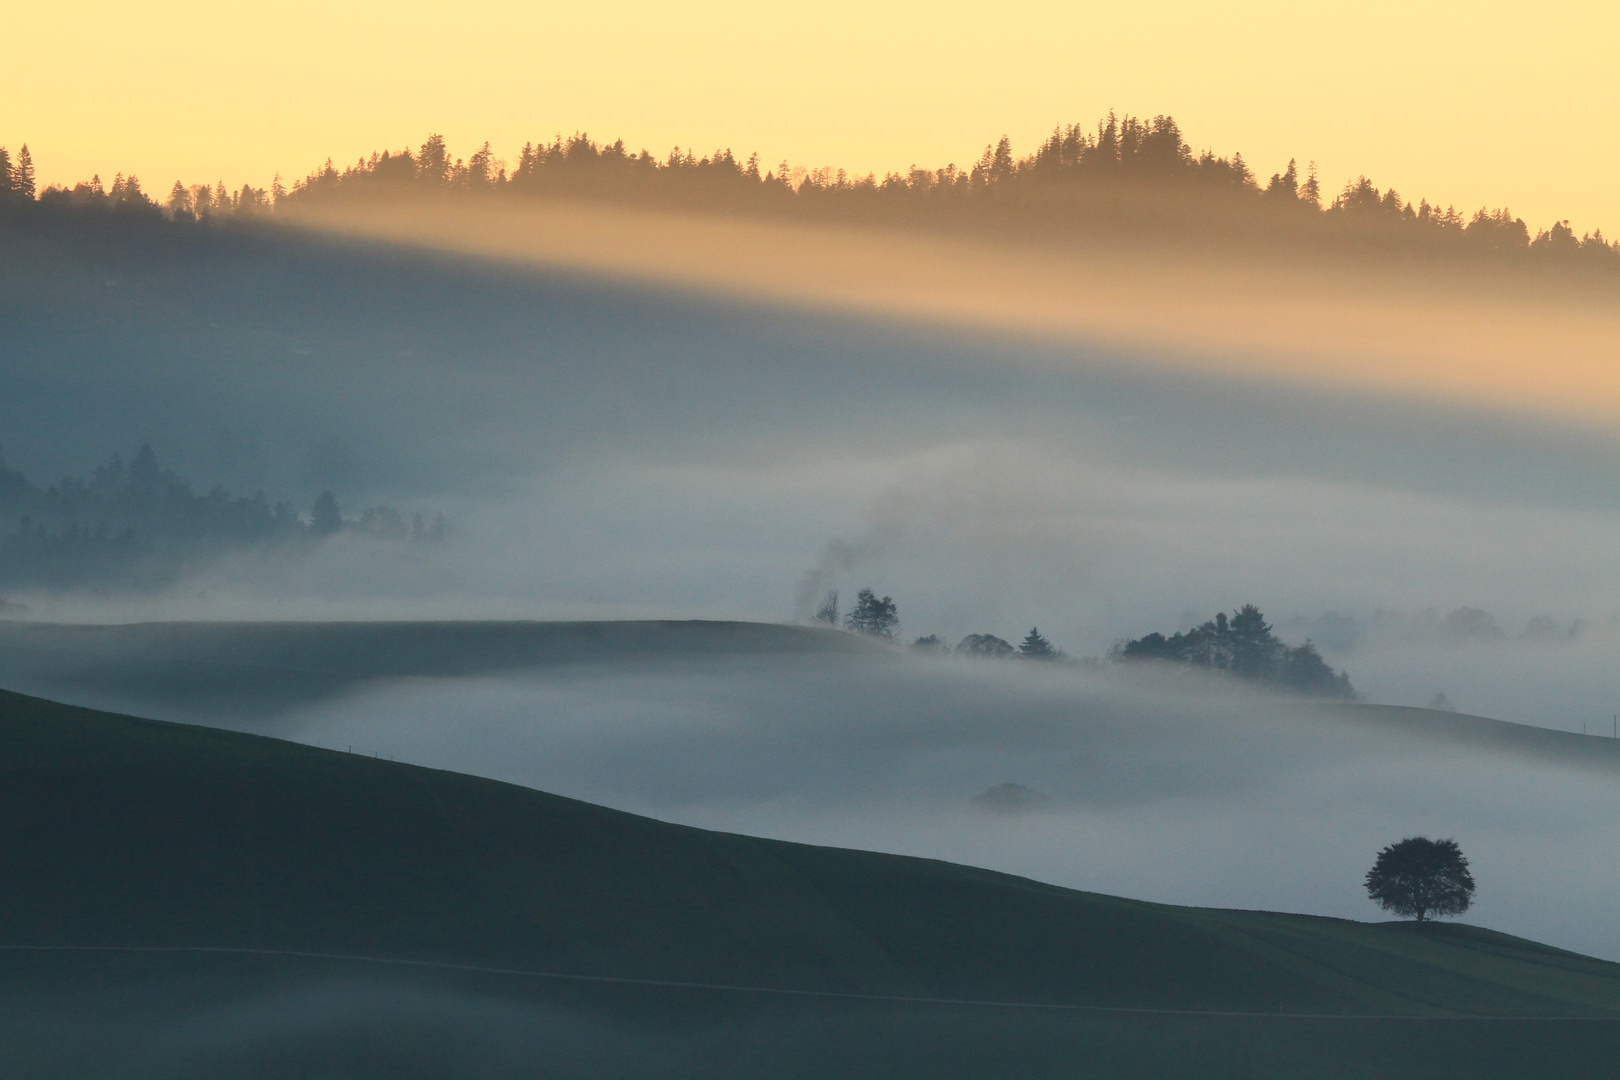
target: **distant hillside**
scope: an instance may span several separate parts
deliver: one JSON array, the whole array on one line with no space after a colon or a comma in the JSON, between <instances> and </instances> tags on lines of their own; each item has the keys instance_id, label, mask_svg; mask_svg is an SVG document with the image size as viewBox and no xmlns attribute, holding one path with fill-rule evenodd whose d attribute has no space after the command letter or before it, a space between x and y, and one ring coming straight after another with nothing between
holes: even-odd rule
<instances>
[{"instance_id":1,"label":"distant hillside","mask_svg":"<svg viewBox=\"0 0 1620 1080\"><path fill-rule=\"evenodd\" d=\"M123 994L146 1035L120 1062L119 1075L281 1075L323 1061L356 1063L325 1075L534 1075L518 1067L553 1061L558 1075L595 1075L628 1046L661 1075L727 1075L839 1076L1070 1075L1079 1053L1095 1075L1581 1076L1620 1050L1620 967L1480 930L1177 908L1066 890L1015 877L920 859L774 842L677 826L500 783L241 734L98 713L0 692L0 943L69 948L67 952L0 950L0 1067L15 1075L95 1075L94 1037L71 1034ZM559 975L759 988L758 992L606 983L299 956L74 951L83 947L261 950L547 972ZM531 1057L486 1056L546 1019L556 1030ZM192 1026L228 1002L234 1026L199 1049ZM333 1000L319 1023L288 1003ZM1105 1010L1187 1010L1202 1015L1114 1013ZM420 1025L408 1022L425 1001L436 1001ZM1484 1022L1463 1017L1560 1017ZM938 997L1000 1004L940 1004Z\"/></svg>"},{"instance_id":2,"label":"distant hillside","mask_svg":"<svg viewBox=\"0 0 1620 1080\"><path fill-rule=\"evenodd\" d=\"M272 505L262 490L250 497L234 496L221 485L200 496L186 478L160 465L152 445L144 443L127 463L117 454L87 477L65 477L43 488L29 481L22 472L9 468L0 453L0 587L44 589L103 588L149 589L171 584L186 571L234 549L298 550L344 530L391 542L442 542L449 528L441 512L429 524L419 512L409 524L395 507L380 504L366 509L357 519L345 520L335 496L329 490L317 498L308 521L283 502Z\"/></svg>"},{"instance_id":3,"label":"distant hillside","mask_svg":"<svg viewBox=\"0 0 1620 1080\"><path fill-rule=\"evenodd\" d=\"M1106 237L1207 242L1226 247L1303 247L1322 252L1594 272L1609 280L1620 268L1620 247L1597 230L1578 236L1564 219L1533 229L1504 206L1467 212L1379 187L1362 175L1326 191L1313 163L1279 162L1269 177L1255 171L1239 151L1228 156L1193 148L1173 116L1137 117L1112 113L1093 124L1061 124L1032 152L1016 153L1007 137L991 142L971 161L862 177L828 166L813 168L740 157L728 148L702 154L676 146L662 156L577 133L526 144L510 164L496 157L487 141L465 158L454 157L443 136L431 134L418 149L381 150L342 167L330 161L287 186L278 175L269 188L196 184L146 191L137 177L118 174L109 185L98 176L36 192L34 181L0 151L0 210L33 202L58 209L168 217L178 224L271 216L320 202L454 196L575 199L912 227L985 230L1010 236Z\"/></svg>"}]
</instances>

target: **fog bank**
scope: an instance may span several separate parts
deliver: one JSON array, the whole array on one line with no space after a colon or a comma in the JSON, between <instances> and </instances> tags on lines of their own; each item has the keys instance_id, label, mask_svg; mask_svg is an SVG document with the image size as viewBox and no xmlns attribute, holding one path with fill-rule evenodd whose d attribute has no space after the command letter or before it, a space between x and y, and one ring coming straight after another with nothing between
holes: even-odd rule
<instances>
[{"instance_id":1,"label":"fog bank","mask_svg":"<svg viewBox=\"0 0 1620 1080\"><path fill-rule=\"evenodd\" d=\"M1449 729L1421 714L1280 703L1204 678L1164 682L1141 674L1032 669L1028 664L879 655L696 661L675 672L620 665L466 681L414 680L378 686L283 717L272 728L303 741L488 775L679 822L773 837L928 856L999 869L1079 888L1176 903L1378 918L1359 883L1379 847L1407 835L1455 836L1472 860L1481 891L1469 921L1596 955L1620 957L1607 905L1620 877L1606 853L1620 838L1611 810L1620 742L1574 735L1532 739L1474 720ZM1011 783L1027 790L1027 798L982 797Z\"/></svg>"}]
</instances>

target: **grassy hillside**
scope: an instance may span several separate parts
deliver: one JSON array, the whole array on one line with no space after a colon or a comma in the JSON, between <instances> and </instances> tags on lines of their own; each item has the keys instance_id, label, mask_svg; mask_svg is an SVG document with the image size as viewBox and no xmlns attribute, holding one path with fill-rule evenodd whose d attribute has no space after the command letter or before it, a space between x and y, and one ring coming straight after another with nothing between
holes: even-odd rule
<instances>
[{"instance_id":1,"label":"grassy hillside","mask_svg":"<svg viewBox=\"0 0 1620 1080\"><path fill-rule=\"evenodd\" d=\"M1585 1067L1620 1049L1620 967L1473 928L1378 925L1279 914L1176 908L1060 889L1019 878L932 861L760 840L672 825L505 784L236 733L109 715L0 692L0 941L11 945L244 947L784 989L1114 1008L1402 1016L1404 1020L1195 1017L874 1002L583 984L312 959L175 954L0 953L0 994L15 1007L0 1065L86 1076L86 1039L71 1034L86 1015L144 1016L147 1035L229 1001L262 1035L194 1059L171 1047L156 1058L169 1075L261 1074L262 1049L354 1063L338 1074L414 1075L399 1060L453 1061L461 1037L425 1035L471 1009L496 1043L549 1028L547 1060L579 1059L582 1075L601 1075L604 1026L624 1028L643 1065L670 1076L713 1060L705 1040L720 1039L754 1063L738 1075L821 1075L856 1044L872 1050L835 1074L904 1075L894 1060L935 1063L916 1075L983 1075L967 1065L993 1047L1004 1075L1047 1075L1077 1052L1094 1056L1098 1075L1142 1075L1148 1061L1177 1075L1225 1075L1266 1061L1300 1075L1451 1075L1402 1071L1404 1061L1472 1061L1470 1076L1539 1060L1542 1076ZM324 996L365 1007L344 1026L328 1008L313 1033L285 1018L290 1003ZM494 1065L460 1063L452 1073L507 1075ZM1495 1016L1586 1017L1563 1021L1456 1019ZM956 1039L959 1071L934 1059ZM411 1035L377 1047L378 1032L397 1027Z\"/></svg>"},{"instance_id":2,"label":"grassy hillside","mask_svg":"<svg viewBox=\"0 0 1620 1080\"><path fill-rule=\"evenodd\" d=\"M1581 734L1448 711L1399 706L1359 704L1318 706L1324 716L1336 722L1351 723L1448 744L1457 748L1510 753L1521 760L1536 760L1610 773L1620 770L1620 741L1602 734Z\"/></svg>"}]
</instances>

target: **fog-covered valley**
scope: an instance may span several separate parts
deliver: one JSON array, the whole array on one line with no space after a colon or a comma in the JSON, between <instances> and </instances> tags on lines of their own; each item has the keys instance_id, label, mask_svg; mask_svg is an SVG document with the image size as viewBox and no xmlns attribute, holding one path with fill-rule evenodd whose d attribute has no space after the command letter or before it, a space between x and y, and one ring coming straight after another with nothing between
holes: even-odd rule
<instances>
[{"instance_id":1,"label":"fog-covered valley","mask_svg":"<svg viewBox=\"0 0 1620 1080\"><path fill-rule=\"evenodd\" d=\"M1376 915L1359 888L1372 854L1393 836L1453 835L1466 846L1482 889L1471 919L1484 925L1601 957L1620 958L1608 904L1620 882L1609 853L1620 840L1612 809L1620 746L1590 737L1540 747L1496 730L1478 738L1432 728L1426 716L1356 717L1333 705L1287 707L1199 680L1178 687L983 661L822 659L698 664L675 671L577 670L521 679L409 680L311 708L285 720L294 738L492 776L662 818L730 831L948 859L1093 891L1201 906L1276 909L1365 919Z\"/></svg>"},{"instance_id":2,"label":"fog-covered valley","mask_svg":"<svg viewBox=\"0 0 1620 1080\"><path fill-rule=\"evenodd\" d=\"M1458 836L1476 863L1481 923L1604 956L1620 957L1608 917L1614 741L1439 728L1447 713L1363 715L1289 703L1195 675L1165 683L1101 662L1047 669L840 646L829 651L626 658L610 648L589 662L382 669L350 679L341 664L121 645L117 660L35 623L255 620L732 618L766 623L805 620L825 593L870 585L897 602L903 637L1043 633L1073 658L1103 658L1120 639L1183 629L1244 603L1258 604L1290 643L1311 638L1371 704L1442 707L1572 733L1609 734L1619 705L1620 575L1613 558L1620 442L1605 425L1470 399L1336 386L1168 361L1145 348L937 325L586 273L246 229L187 246L113 232L93 250L44 232L14 234L1 265L0 433L8 466L45 486L147 445L194 488L283 501L307 521L316 496L331 491L349 524L287 548L221 548L159 588L14 588L5 610L6 686L77 703L250 730L513 781L672 820L762 835L936 856L1130 897L1368 917L1358 880L1376 847L1410 833ZM444 543L411 546L352 527L362 509L381 504L450 521ZM280 664L291 682L274 693L242 673Z\"/></svg>"},{"instance_id":3,"label":"fog-covered valley","mask_svg":"<svg viewBox=\"0 0 1620 1080\"><path fill-rule=\"evenodd\" d=\"M1102 655L1117 639L1182 628L1251 601L1295 643L1309 635L1371 701L1423 705L1439 695L1472 712L1576 730L1603 722L1620 704L1605 661L1617 611L1614 485L1620 445L1604 427L1527 410L1325 385L1175 363L1144 349L941 327L534 266L247 229L178 242L132 228L90 236L18 229L7 248L0 438L8 465L42 486L148 444L200 493L221 484L238 497L260 490L303 514L328 489L351 520L376 503L450 520L453 542L430 548L382 544L346 531L294 556L252 548L199 561L172 588L135 595L104 589L10 590L35 619L630 616L803 618L823 591L871 585L896 598L905 635L1021 634L1033 624L1073 656ZM1461 608L1489 612L1502 635L1451 634L1444 619Z\"/></svg>"},{"instance_id":4,"label":"fog-covered valley","mask_svg":"<svg viewBox=\"0 0 1620 1080\"><path fill-rule=\"evenodd\" d=\"M1483 925L1599 956L1620 956L1608 908L1618 874L1607 854L1619 838L1611 810L1620 743L1443 712L1304 702L1251 691L1225 678L1136 667L1089 668L901 652L836 631L716 623L430 624L9 627L0 632L0 677L10 689L147 716L236 728L344 751L488 776L681 823L764 836L942 858L1094 891L1199 906L1277 909L1355 918L1375 916L1359 885L1373 852L1392 838L1415 833L1458 837L1481 884L1473 919Z\"/></svg>"}]
</instances>

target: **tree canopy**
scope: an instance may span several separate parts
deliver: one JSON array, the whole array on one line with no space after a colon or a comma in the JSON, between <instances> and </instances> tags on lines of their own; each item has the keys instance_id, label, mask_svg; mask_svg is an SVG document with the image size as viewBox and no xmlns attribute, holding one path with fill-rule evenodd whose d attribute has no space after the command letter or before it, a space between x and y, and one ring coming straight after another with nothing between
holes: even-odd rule
<instances>
[{"instance_id":1,"label":"tree canopy","mask_svg":"<svg viewBox=\"0 0 1620 1080\"><path fill-rule=\"evenodd\" d=\"M0 585L56 589L114 586L140 588L168 585L183 571L227 551L270 546L294 549L345 530L388 541L439 542L448 536L448 524L440 513L427 522L419 513L409 526L397 509L386 505L369 506L356 520L344 520L334 494L325 491L314 503L308 521L286 502L271 503L262 490L249 497L235 496L220 485L200 495L188 480L161 464L151 445L142 445L128 462L116 454L88 476L67 477L41 488L0 458Z\"/></svg>"},{"instance_id":2,"label":"tree canopy","mask_svg":"<svg viewBox=\"0 0 1620 1080\"><path fill-rule=\"evenodd\" d=\"M1382 849L1364 880L1368 895L1384 909L1402 917L1412 917L1421 923L1431 915L1452 916L1463 913L1470 907L1476 886L1466 859L1455 839L1433 840L1420 836L1405 839Z\"/></svg>"},{"instance_id":3,"label":"tree canopy","mask_svg":"<svg viewBox=\"0 0 1620 1080\"><path fill-rule=\"evenodd\" d=\"M960 654L977 657L992 658L1011 657L1017 655L1017 651L1009 642L994 635L986 633L972 633L964 637L957 645L955 651Z\"/></svg>"},{"instance_id":4,"label":"tree canopy","mask_svg":"<svg viewBox=\"0 0 1620 1080\"><path fill-rule=\"evenodd\" d=\"M1225 672L1252 681L1266 683L1303 695L1349 699L1355 697L1348 676L1329 667L1309 638L1300 646L1290 646L1278 639L1258 608L1251 604L1239 608L1230 619L1223 613L1199 626L1167 637L1158 631L1124 643L1118 654L1123 661L1161 661Z\"/></svg>"},{"instance_id":5,"label":"tree canopy","mask_svg":"<svg viewBox=\"0 0 1620 1080\"><path fill-rule=\"evenodd\" d=\"M1092 124L1062 124L1029 153L1017 154L1006 136L988 145L973 163L860 176L830 167L765 166L754 154L741 159L728 148L703 155L677 146L662 156L577 132L525 144L509 167L486 141L465 158L453 156L443 136L432 133L417 149L380 150L341 167L329 160L288 187L278 175L268 189L176 182L163 202L146 195L137 176L119 174L107 190L99 175L70 187L52 185L36 196L44 204L154 215L191 223L275 212L321 202L401 198L561 198L922 227L968 227L1005 234L1196 238L1224 245L1288 245L1351 253L1578 268L1620 276L1620 246L1597 229L1578 235L1566 219L1535 230L1506 208L1482 207L1470 214L1378 187L1361 174L1330 195L1311 166L1291 160L1263 181L1238 152L1228 156L1193 149L1173 116L1144 118L1111 113ZM0 147L0 205L35 200L34 166L25 145L14 159Z\"/></svg>"},{"instance_id":6,"label":"tree canopy","mask_svg":"<svg viewBox=\"0 0 1620 1080\"><path fill-rule=\"evenodd\" d=\"M863 588L858 592L855 606L846 616L846 626L853 631L880 638L893 639L897 633L900 626L895 602L888 595L879 599L871 588Z\"/></svg>"}]
</instances>

